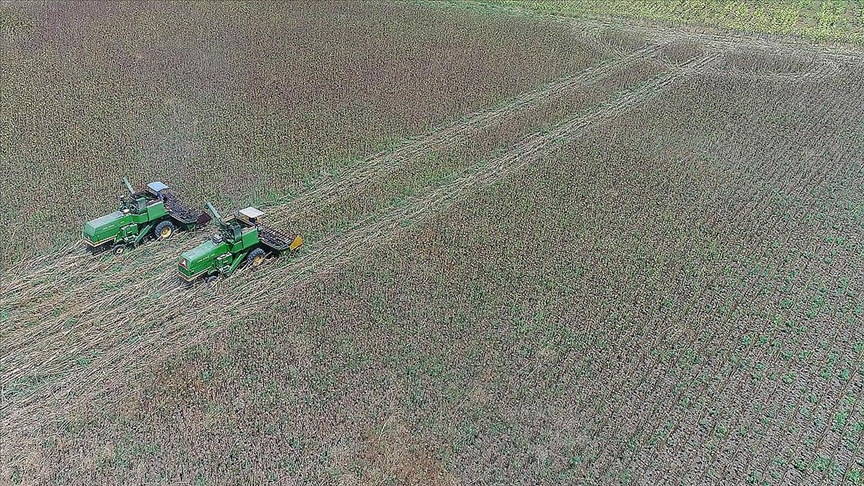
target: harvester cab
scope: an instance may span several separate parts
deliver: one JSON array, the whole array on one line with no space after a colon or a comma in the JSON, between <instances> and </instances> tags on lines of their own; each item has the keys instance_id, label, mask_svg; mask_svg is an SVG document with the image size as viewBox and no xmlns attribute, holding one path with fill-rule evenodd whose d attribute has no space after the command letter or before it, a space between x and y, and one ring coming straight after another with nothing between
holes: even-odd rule
<instances>
[{"instance_id":1,"label":"harvester cab","mask_svg":"<svg viewBox=\"0 0 864 486\"><path fill-rule=\"evenodd\" d=\"M259 220L265 216L265 213L253 207L247 207L237 212L238 219L244 220L248 222L251 226L257 226Z\"/></svg>"},{"instance_id":2,"label":"harvester cab","mask_svg":"<svg viewBox=\"0 0 864 486\"><path fill-rule=\"evenodd\" d=\"M211 213L219 224L220 230L226 240L233 241L239 241L242 237L243 231L252 228L260 229L260 219L266 214L262 211L253 207L244 208L225 218L224 219L212 205L208 201L207 206Z\"/></svg>"},{"instance_id":3,"label":"harvester cab","mask_svg":"<svg viewBox=\"0 0 864 486\"><path fill-rule=\"evenodd\" d=\"M156 201L165 202L168 186L159 181L148 183L144 189L136 192L126 177L124 175L123 182L129 194L128 200L124 195L120 195L120 211L127 213L141 214L146 213L148 204Z\"/></svg>"}]
</instances>

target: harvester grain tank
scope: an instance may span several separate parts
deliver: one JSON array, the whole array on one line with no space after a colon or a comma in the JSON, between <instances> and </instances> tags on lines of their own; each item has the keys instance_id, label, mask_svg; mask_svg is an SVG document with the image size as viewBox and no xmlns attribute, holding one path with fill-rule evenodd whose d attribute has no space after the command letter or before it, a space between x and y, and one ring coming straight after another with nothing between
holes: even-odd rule
<instances>
[{"instance_id":1,"label":"harvester grain tank","mask_svg":"<svg viewBox=\"0 0 864 486\"><path fill-rule=\"evenodd\" d=\"M136 247L147 239L166 239L172 236L175 231L184 230L192 230L205 224L212 218L205 212L188 210L170 190L168 186L161 182L151 182L139 191L135 191L125 176L123 182L130 196L120 196L120 205L117 211L85 223L82 235L85 244L95 252L110 246L115 254L123 253L128 247Z\"/></svg>"},{"instance_id":2,"label":"harvester grain tank","mask_svg":"<svg viewBox=\"0 0 864 486\"><path fill-rule=\"evenodd\" d=\"M213 283L220 275L229 276L242 264L252 267L258 267L268 255L279 255L285 252L292 252L302 245L303 239L298 235L288 235L264 225L261 221L265 214L256 208L247 207L226 218L222 217L209 201L207 205L219 227L219 232L196 247L181 254L178 260L178 272L181 278L189 282L201 277L206 277L208 283Z\"/></svg>"}]
</instances>

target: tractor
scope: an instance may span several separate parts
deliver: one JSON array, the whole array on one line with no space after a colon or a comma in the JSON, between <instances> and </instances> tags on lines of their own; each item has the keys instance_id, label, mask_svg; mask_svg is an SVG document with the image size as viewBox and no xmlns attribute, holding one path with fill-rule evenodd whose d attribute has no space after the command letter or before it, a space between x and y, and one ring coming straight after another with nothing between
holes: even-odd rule
<instances>
[{"instance_id":1,"label":"tractor","mask_svg":"<svg viewBox=\"0 0 864 486\"><path fill-rule=\"evenodd\" d=\"M208 202L207 207L218 224L220 231L196 247L181 254L178 260L178 272L180 277L187 282L192 282L200 277L206 277L207 284L213 284L221 276L230 276L242 263L251 268L259 267L269 255L277 256L284 252L292 252L302 245L303 239L298 235L291 236L265 226L261 221L265 214L256 208L248 207L238 211L233 215L223 219L213 205Z\"/></svg>"},{"instance_id":2,"label":"tractor","mask_svg":"<svg viewBox=\"0 0 864 486\"><path fill-rule=\"evenodd\" d=\"M96 253L111 248L114 254L120 255L128 248L134 248L148 239L167 239L180 230L193 230L209 222L211 218L206 212L198 212L187 209L175 195L169 191L169 187L161 182L151 182L139 191L135 191L127 178L123 177L123 182L130 195L119 195L120 204L117 211L88 222L83 226L83 240L92 253Z\"/></svg>"}]
</instances>

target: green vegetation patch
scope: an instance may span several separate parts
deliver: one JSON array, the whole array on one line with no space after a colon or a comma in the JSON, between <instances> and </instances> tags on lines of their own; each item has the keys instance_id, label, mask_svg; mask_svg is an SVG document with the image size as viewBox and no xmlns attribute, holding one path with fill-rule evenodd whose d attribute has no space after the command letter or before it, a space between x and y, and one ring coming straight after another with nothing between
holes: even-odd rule
<instances>
[{"instance_id":1,"label":"green vegetation patch","mask_svg":"<svg viewBox=\"0 0 864 486\"><path fill-rule=\"evenodd\" d=\"M494 0L472 0L480 3L510 8L525 9L546 14L585 17L610 17L659 21L680 25L685 24L702 25L737 31L798 36L815 41L841 42L864 45L864 8L859 0L778 0L767 2L752 0L633 0L625 2L613 2L598 0L534 1Z\"/></svg>"}]
</instances>

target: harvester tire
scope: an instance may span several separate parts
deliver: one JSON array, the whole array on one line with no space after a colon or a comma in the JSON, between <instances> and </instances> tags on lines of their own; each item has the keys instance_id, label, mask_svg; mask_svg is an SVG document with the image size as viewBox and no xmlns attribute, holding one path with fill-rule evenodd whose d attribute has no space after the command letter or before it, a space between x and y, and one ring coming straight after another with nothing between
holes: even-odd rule
<instances>
[{"instance_id":1,"label":"harvester tire","mask_svg":"<svg viewBox=\"0 0 864 486\"><path fill-rule=\"evenodd\" d=\"M156 226L154 234L157 239L162 240L170 238L173 234L175 229L173 223L170 221L163 221Z\"/></svg>"},{"instance_id":2,"label":"harvester tire","mask_svg":"<svg viewBox=\"0 0 864 486\"><path fill-rule=\"evenodd\" d=\"M215 287L218 279L218 275L211 275L206 278L205 282L207 286L211 287Z\"/></svg>"},{"instance_id":3,"label":"harvester tire","mask_svg":"<svg viewBox=\"0 0 864 486\"><path fill-rule=\"evenodd\" d=\"M113 247L112 251L114 255L120 255L125 252L126 246L127 245L122 244L118 244Z\"/></svg>"},{"instance_id":4,"label":"harvester tire","mask_svg":"<svg viewBox=\"0 0 864 486\"><path fill-rule=\"evenodd\" d=\"M257 267L261 265L266 257L266 254L264 250L260 248L256 248L250 252L250 253L247 257L247 265L250 267Z\"/></svg>"}]
</instances>

